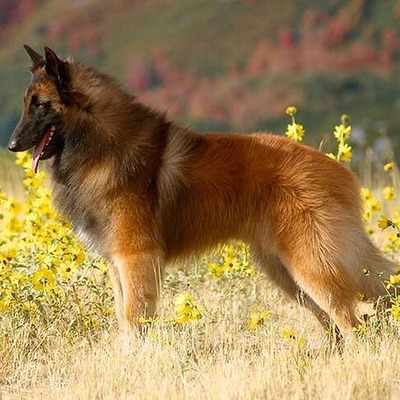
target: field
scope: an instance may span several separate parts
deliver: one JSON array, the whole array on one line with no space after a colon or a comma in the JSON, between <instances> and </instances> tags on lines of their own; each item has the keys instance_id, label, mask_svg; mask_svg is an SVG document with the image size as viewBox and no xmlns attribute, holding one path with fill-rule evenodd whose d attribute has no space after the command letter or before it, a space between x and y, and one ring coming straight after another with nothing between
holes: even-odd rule
<instances>
[{"instance_id":1,"label":"field","mask_svg":"<svg viewBox=\"0 0 400 400\"><path fill-rule=\"evenodd\" d=\"M148 327L145 336L120 337L116 329L112 293L104 261L87 255L71 231L69 224L53 210L44 172L34 175L30 169L30 155L20 154L14 167L14 158L2 152L0 156L1 175L0 212L2 227L0 234L0 358L0 399L267 399L400 399L400 297L392 297L392 306L358 326L356 341L347 343L342 352L335 349L329 336L310 313L299 305L288 300L259 273L255 270L245 244L233 243L222 247L210 255L170 269L165 282L156 319L140 321ZM374 188L363 188L366 228L388 257L398 258L399 248L398 178L396 165L384 161L377 169L377 174L367 180L374 183ZM341 162L349 162L353 151L348 141L351 130L345 117L334 133L338 145L336 153L329 155ZM288 127L288 136L295 140L301 140L304 132L297 122L294 108L288 110L292 120ZM393 289L400 283L400 275L394 275L386 284Z\"/></svg>"}]
</instances>

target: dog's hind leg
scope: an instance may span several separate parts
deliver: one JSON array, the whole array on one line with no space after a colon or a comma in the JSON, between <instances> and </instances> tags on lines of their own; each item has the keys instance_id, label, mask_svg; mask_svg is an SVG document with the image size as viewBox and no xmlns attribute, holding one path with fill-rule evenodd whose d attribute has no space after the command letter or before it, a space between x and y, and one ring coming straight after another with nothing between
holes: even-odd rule
<instances>
[{"instance_id":1,"label":"dog's hind leg","mask_svg":"<svg viewBox=\"0 0 400 400\"><path fill-rule=\"evenodd\" d=\"M262 251L263 250L253 248L253 255L256 263L262 271L266 273L271 282L275 284L285 292L289 297L298 301L302 305L311 311L316 317L325 330L330 332L333 327L333 322L327 313L320 307L316 303L308 294L303 291L299 285L295 282L278 256ZM334 333L336 341L340 340L339 333L336 329Z\"/></svg>"},{"instance_id":2,"label":"dog's hind leg","mask_svg":"<svg viewBox=\"0 0 400 400\"><path fill-rule=\"evenodd\" d=\"M353 285L353 281L343 266L334 260L330 261L314 254L311 248L305 252L299 245L294 254L287 258L284 262L297 285L322 309L328 314L338 327L341 334L346 336L350 339L354 336L353 332L353 328L359 326L359 321L356 316L355 309L355 304L357 296L357 288Z\"/></svg>"}]
</instances>

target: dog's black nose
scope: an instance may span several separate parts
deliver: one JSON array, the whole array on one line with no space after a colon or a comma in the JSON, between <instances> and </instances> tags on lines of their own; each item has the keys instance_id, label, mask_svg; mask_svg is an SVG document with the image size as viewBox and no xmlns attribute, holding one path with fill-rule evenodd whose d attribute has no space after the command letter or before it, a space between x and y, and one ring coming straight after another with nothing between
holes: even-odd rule
<instances>
[{"instance_id":1,"label":"dog's black nose","mask_svg":"<svg viewBox=\"0 0 400 400\"><path fill-rule=\"evenodd\" d=\"M11 139L8 144L8 148L9 150L14 152L18 151L17 149L18 145L17 147L17 141L15 139Z\"/></svg>"}]
</instances>

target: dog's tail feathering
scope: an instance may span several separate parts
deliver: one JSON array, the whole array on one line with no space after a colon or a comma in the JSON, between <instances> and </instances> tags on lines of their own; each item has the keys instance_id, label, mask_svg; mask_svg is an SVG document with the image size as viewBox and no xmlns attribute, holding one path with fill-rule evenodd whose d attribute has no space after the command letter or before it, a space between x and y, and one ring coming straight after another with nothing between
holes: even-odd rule
<instances>
[{"instance_id":1,"label":"dog's tail feathering","mask_svg":"<svg viewBox=\"0 0 400 400\"><path fill-rule=\"evenodd\" d=\"M343 225L341 232L336 232L335 237L333 231L329 232L329 243L331 247L320 237L319 257L326 268L335 270L338 268L337 273L334 274L340 284L348 287L348 293L353 292L361 301L376 301L381 297L387 295L387 290L385 284L391 277L389 276L397 273L396 263L384 257L380 250L373 244L365 231L361 221L355 221L351 226L346 229Z\"/></svg>"},{"instance_id":2,"label":"dog's tail feathering","mask_svg":"<svg viewBox=\"0 0 400 400\"><path fill-rule=\"evenodd\" d=\"M340 284L348 287L349 292L353 292L361 301L376 301L387 294L385 282L389 281L390 277L398 272L396 263L386 258L378 248L374 245L366 231L363 223L358 212L349 213L341 206L333 215L327 216L314 232L319 244L319 258L325 267L334 271L333 275L338 279ZM342 218L343 214L347 218Z\"/></svg>"},{"instance_id":3,"label":"dog's tail feathering","mask_svg":"<svg viewBox=\"0 0 400 400\"><path fill-rule=\"evenodd\" d=\"M358 268L356 272L360 275L358 279L359 281L358 288L359 292L365 301L377 301L379 297L383 296L388 293L385 287L385 282L389 281L390 276L398 273L396 263L385 258L377 248L371 242L368 237L364 237L363 253L361 257L362 263Z\"/></svg>"},{"instance_id":4,"label":"dog's tail feathering","mask_svg":"<svg viewBox=\"0 0 400 400\"><path fill-rule=\"evenodd\" d=\"M351 224L345 224L342 219L318 226L303 231L308 233L300 239L300 243L308 242L308 246L299 246L293 247L294 253L291 259L285 260L295 281L317 304L319 308L312 305L311 309L320 320L325 320L327 313L337 325L342 333L348 333L360 323L355 312L355 306L358 301L381 303L380 299L388 293L385 284L396 271L396 264L384 257L371 241L365 231L360 218L354 216ZM388 303L383 298L383 304ZM321 314L320 309L325 310ZM298 268L293 268L294 264Z\"/></svg>"}]
</instances>

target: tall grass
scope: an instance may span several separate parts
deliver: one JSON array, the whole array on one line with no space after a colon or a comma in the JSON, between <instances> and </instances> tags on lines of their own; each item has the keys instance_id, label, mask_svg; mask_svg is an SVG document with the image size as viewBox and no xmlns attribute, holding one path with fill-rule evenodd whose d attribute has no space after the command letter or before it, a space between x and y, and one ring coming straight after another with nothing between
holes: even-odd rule
<instances>
[{"instance_id":1,"label":"tall grass","mask_svg":"<svg viewBox=\"0 0 400 400\"><path fill-rule=\"evenodd\" d=\"M288 303L259 275L250 285L239 285L235 282L222 285L216 281L204 282L197 290L197 296L211 313L199 321L182 327L156 324L145 338L132 337L128 350L114 330L93 336L89 334L71 341L63 332L44 325L35 333L27 326L1 338L0 355L3 361L0 368L0 389L4 398L65 399L262 399L270 398L291 399L379 399L399 398L400 392L399 372L400 368L398 327L388 324L370 332L356 343L347 346L342 354L330 350L324 334L311 315L296 305ZM247 311L266 305L274 310L267 322L253 333L244 328ZM282 336L283 328L293 327L307 339L307 344L300 348ZM174 297L168 292L163 299L160 311L161 315L167 314ZM179 285L178 289L184 290L190 282L190 278Z\"/></svg>"}]
</instances>

